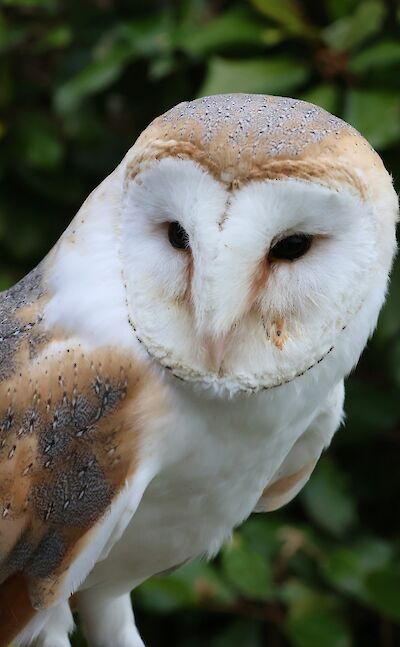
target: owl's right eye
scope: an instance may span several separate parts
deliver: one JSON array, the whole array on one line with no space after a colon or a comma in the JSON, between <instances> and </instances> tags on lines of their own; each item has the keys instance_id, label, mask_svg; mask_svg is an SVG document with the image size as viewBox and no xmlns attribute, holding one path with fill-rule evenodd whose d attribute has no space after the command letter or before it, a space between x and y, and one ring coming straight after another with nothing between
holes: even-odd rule
<instances>
[{"instance_id":1,"label":"owl's right eye","mask_svg":"<svg viewBox=\"0 0 400 647\"><path fill-rule=\"evenodd\" d=\"M175 221L169 223L168 228L168 236L170 244L175 248L180 249L189 249L189 237L185 229L181 226L179 222Z\"/></svg>"},{"instance_id":2,"label":"owl's right eye","mask_svg":"<svg viewBox=\"0 0 400 647\"><path fill-rule=\"evenodd\" d=\"M306 254L306 252L310 249L312 242L312 236L304 234L293 234L281 240L274 245L270 251L270 256L272 260L284 260L293 261Z\"/></svg>"}]
</instances>

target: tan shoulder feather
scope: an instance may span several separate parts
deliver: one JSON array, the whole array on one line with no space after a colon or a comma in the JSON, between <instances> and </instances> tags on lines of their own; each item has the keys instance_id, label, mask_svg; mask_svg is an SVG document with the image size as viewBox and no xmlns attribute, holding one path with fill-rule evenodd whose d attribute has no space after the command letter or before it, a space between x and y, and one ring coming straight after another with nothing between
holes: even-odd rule
<instances>
[{"instance_id":1,"label":"tan shoulder feather","mask_svg":"<svg viewBox=\"0 0 400 647\"><path fill-rule=\"evenodd\" d=\"M32 326L23 331L21 326L23 310L29 307L25 289L6 295L7 311L0 311L2 340L0 344L0 600L1 617L0 645L5 644L26 624L35 609L46 608L56 601L68 569L93 535L93 531L103 520L112 503L136 469L138 439L140 422L135 412L135 402L141 393L147 379L146 371L116 349L105 346L87 355L79 346L65 347L42 338L39 357L32 351ZM40 300L40 287L30 284L35 297ZM17 619L12 611L17 599L19 610ZM6 335L16 326L18 331L13 338ZM40 326L35 319L36 334L40 335Z\"/></svg>"}]
</instances>

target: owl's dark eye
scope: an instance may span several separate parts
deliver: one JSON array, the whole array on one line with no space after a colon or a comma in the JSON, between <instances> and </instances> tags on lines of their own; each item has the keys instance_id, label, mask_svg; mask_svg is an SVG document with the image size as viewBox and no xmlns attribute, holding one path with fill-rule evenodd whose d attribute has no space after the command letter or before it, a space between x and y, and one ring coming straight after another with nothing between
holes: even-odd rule
<instances>
[{"instance_id":1,"label":"owl's dark eye","mask_svg":"<svg viewBox=\"0 0 400 647\"><path fill-rule=\"evenodd\" d=\"M270 251L270 257L272 260L276 259L280 259L292 261L301 257L309 250L312 242L312 236L304 234L294 234L281 240L274 245Z\"/></svg>"},{"instance_id":2,"label":"owl's dark eye","mask_svg":"<svg viewBox=\"0 0 400 647\"><path fill-rule=\"evenodd\" d=\"M181 249L189 249L189 237L185 229L181 226L179 222L175 221L169 223L168 230L168 237L171 244L174 248Z\"/></svg>"}]
</instances>

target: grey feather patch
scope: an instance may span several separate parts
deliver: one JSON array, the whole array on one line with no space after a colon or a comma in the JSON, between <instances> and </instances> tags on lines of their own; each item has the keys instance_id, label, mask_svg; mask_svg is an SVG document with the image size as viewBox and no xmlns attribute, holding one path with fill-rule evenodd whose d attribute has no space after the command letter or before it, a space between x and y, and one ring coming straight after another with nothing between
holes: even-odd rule
<instances>
[{"instance_id":1,"label":"grey feather patch","mask_svg":"<svg viewBox=\"0 0 400 647\"><path fill-rule=\"evenodd\" d=\"M27 534L23 534L20 538L0 566L0 583L6 580L12 574L23 570L31 557L33 550L33 546L29 540Z\"/></svg>"},{"instance_id":2,"label":"grey feather patch","mask_svg":"<svg viewBox=\"0 0 400 647\"><path fill-rule=\"evenodd\" d=\"M42 277L42 271L40 265L29 274L7 291L0 294L0 382L10 377L15 369L15 357L23 340L30 339L29 352L30 356L34 355L37 347L43 340L43 333L37 333L32 330L38 323L37 319L28 322L21 320L18 316L18 311L37 302L43 294Z\"/></svg>"},{"instance_id":3,"label":"grey feather patch","mask_svg":"<svg viewBox=\"0 0 400 647\"><path fill-rule=\"evenodd\" d=\"M64 541L61 535L56 531L51 531L43 538L30 559L26 569L27 575L34 578L44 578L50 575L60 564L65 554L66 549Z\"/></svg>"},{"instance_id":4,"label":"grey feather patch","mask_svg":"<svg viewBox=\"0 0 400 647\"><path fill-rule=\"evenodd\" d=\"M113 492L96 460L95 456L89 453L84 455L73 452L64 462L61 467L61 471L57 473L52 483L42 483L31 489L30 496L37 514L46 522L64 525L81 526L86 526L98 519L111 503Z\"/></svg>"}]
</instances>

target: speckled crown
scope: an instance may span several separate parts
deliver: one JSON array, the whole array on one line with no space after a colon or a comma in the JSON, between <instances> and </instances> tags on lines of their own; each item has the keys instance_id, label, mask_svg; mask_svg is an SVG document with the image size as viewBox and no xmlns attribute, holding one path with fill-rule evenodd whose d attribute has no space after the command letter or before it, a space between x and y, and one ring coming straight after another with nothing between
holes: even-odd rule
<instances>
[{"instance_id":1,"label":"speckled crown","mask_svg":"<svg viewBox=\"0 0 400 647\"><path fill-rule=\"evenodd\" d=\"M242 94L228 94L201 98L193 101L181 103L154 120L142 134L133 148L134 155L129 166L129 174L134 175L152 160L168 156L195 160L209 171L220 181L235 186L257 179L284 179L289 177L320 182L336 188L344 183L351 186L364 198L369 191L371 173L386 172L379 157L365 139L351 126L317 106L300 100L273 96Z\"/></svg>"},{"instance_id":2,"label":"speckled crown","mask_svg":"<svg viewBox=\"0 0 400 647\"><path fill-rule=\"evenodd\" d=\"M171 137L181 141L188 141L207 148L215 155L218 149L226 152L227 148L234 148L238 161L242 155L250 155L253 159L260 154L270 158L284 157L290 159L299 155L307 146L320 143L326 137L340 134L343 128L354 131L345 122L314 105L288 98L258 95L235 94L211 96L179 104L154 122L162 131L163 137Z\"/></svg>"}]
</instances>

